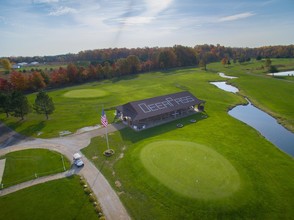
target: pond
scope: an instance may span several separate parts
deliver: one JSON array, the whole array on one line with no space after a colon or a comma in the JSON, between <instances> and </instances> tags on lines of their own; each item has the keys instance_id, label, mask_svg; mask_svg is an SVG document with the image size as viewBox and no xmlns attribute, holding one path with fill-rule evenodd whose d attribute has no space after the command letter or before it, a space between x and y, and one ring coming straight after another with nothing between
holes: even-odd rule
<instances>
[{"instance_id":1,"label":"pond","mask_svg":"<svg viewBox=\"0 0 294 220\"><path fill-rule=\"evenodd\" d=\"M210 82L210 84L212 84L225 91L230 92L236 93L240 91L235 87L227 84L225 83L227 82Z\"/></svg>"},{"instance_id":2,"label":"pond","mask_svg":"<svg viewBox=\"0 0 294 220\"><path fill-rule=\"evenodd\" d=\"M235 107L227 113L237 119L247 124L252 127L258 131L268 140L275 145L280 149L289 155L294 156L294 134L290 131L286 129L276 121L276 119L264 112L252 105L248 99L249 105L240 105ZM210 84L213 84L219 88L229 92L233 92L235 93L239 91L236 87L226 84L226 82L214 82Z\"/></svg>"},{"instance_id":3,"label":"pond","mask_svg":"<svg viewBox=\"0 0 294 220\"><path fill-rule=\"evenodd\" d=\"M249 102L249 104L245 106L241 105L237 106L227 113L237 119L247 124L252 127L258 131L268 140L285 152L294 157L294 134L290 131L285 128L276 121L276 119L264 112L254 106Z\"/></svg>"},{"instance_id":4,"label":"pond","mask_svg":"<svg viewBox=\"0 0 294 220\"><path fill-rule=\"evenodd\" d=\"M270 73L266 75L277 76L294 76L294 71L285 71L285 72L271 73Z\"/></svg>"}]
</instances>

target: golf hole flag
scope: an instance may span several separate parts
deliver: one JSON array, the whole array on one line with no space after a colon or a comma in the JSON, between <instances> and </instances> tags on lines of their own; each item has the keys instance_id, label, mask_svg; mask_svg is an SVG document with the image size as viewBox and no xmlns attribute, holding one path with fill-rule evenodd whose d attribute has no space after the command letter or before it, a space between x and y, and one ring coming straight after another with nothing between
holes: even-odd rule
<instances>
[{"instance_id":1,"label":"golf hole flag","mask_svg":"<svg viewBox=\"0 0 294 220\"><path fill-rule=\"evenodd\" d=\"M104 109L102 109L101 122L101 124L105 127L107 127L108 123L106 115L104 111Z\"/></svg>"}]
</instances>

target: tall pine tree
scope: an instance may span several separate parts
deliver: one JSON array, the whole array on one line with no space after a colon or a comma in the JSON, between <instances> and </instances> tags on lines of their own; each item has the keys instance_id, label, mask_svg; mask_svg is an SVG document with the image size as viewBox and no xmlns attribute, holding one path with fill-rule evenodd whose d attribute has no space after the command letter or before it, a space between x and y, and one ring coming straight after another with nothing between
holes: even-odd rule
<instances>
[{"instance_id":1,"label":"tall pine tree","mask_svg":"<svg viewBox=\"0 0 294 220\"><path fill-rule=\"evenodd\" d=\"M55 107L51 97L48 96L44 91L40 91L37 95L36 100L35 98L35 103L33 107L35 111L39 114L45 114L46 116L47 121L48 119L48 115L53 113L55 109Z\"/></svg>"},{"instance_id":2,"label":"tall pine tree","mask_svg":"<svg viewBox=\"0 0 294 220\"><path fill-rule=\"evenodd\" d=\"M24 115L28 114L30 110L30 105L27 98L22 92L18 91L13 91L11 97L11 107L13 116L17 117L21 117L22 121L24 119Z\"/></svg>"}]
</instances>

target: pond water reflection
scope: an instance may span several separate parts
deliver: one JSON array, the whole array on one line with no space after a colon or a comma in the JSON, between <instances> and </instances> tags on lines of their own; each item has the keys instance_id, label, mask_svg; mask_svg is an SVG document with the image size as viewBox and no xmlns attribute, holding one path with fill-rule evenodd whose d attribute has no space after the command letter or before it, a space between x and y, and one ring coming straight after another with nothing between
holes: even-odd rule
<instances>
[{"instance_id":1,"label":"pond water reflection","mask_svg":"<svg viewBox=\"0 0 294 220\"><path fill-rule=\"evenodd\" d=\"M277 123L276 119L264 112L254 106L250 103L245 106L241 105L237 106L227 113L237 119L249 125L257 130L268 140L285 152L294 157L294 134L288 130L278 123Z\"/></svg>"}]
</instances>

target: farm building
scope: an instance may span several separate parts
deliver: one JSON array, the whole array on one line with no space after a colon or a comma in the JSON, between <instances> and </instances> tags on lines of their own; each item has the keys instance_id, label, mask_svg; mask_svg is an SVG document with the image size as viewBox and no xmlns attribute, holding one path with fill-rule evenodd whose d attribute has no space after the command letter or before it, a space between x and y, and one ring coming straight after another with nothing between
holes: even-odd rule
<instances>
[{"instance_id":1,"label":"farm building","mask_svg":"<svg viewBox=\"0 0 294 220\"><path fill-rule=\"evenodd\" d=\"M189 92L187 91L182 92L160 96L143 100L135 101L127 103L116 108L116 117L120 118L124 123L135 130L141 130L165 123L199 112L204 111L204 105L205 101L198 99Z\"/></svg>"}]
</instances>

